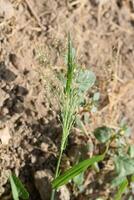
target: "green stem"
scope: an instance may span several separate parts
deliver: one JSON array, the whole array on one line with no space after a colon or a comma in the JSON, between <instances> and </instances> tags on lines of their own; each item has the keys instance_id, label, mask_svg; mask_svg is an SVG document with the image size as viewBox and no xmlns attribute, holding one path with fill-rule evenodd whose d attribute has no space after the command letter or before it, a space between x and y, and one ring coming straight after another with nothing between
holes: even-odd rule
<instances>
[{"instance_id":1,"label":"green stem","mask_svg":"<svg viewBox=\"0 0 134 200\"><path fill-rule=\"evenodd\" d=\"M65 149L67 138L69 134L71 127L72 123L71 119L73 115L73 113L70 114L71 111L69 110L73 107L70 107L71 90L73 77L74 69L74 59L72 49L72 45L70 37L70 33L68 36L68 53L67 68L68 66L67 75L67 80L65 90L65 96L66 100L64 114L65 116L63 118L63 131L61 145L60 152L56 168L55 176L55 180L58 177L59 173L60 165L64 149ZM51 199L49 200L55 200L55 194L56 190L54 189L52 190Z\"/></svg>"},{"instance_id":2,"label":"green stem","mask_svg":"<svg viewBox=\"0 0 134 200\"><path fill-rule=\"evenodd\" d=\"M59 170L62 156L63 152L63 151L61 148L60 152L57 164L56 169L55 176L55 180L57 178L59 174ZM52 190L51 199L49 200L55 200L55 194L56 190L54 189Z\"/></svg>"}]
</instances>

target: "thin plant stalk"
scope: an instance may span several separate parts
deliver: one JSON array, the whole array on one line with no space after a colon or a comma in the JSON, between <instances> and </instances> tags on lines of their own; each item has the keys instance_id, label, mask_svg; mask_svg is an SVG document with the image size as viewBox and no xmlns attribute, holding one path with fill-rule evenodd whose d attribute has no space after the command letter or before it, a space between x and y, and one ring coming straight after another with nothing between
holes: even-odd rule
<instances>
[{"instance_id":1,"label":"thin plant stalk","mask_svg":"<svg viewBox=\"0 0 134 200\"><path fill-rule=\"evenodd\" d=\"M66 84L64 87L64 91L62 95L60 100L60 104L62 123L62 136L60 150L59 156L58 160L55 174L55 178L54 180L60 175L59 170L60 172L60 165L62 158L63 153L66 148L68 137L74 124L77 113L78 108L84 100L84 96L87 90L94 84L95 80L95 75L91 71L87 70L84 71L77 68L76 67L75 58L75 54L74 50L72 46L72 43L70 39L70 35L69 34L68 41L68 45L67 64L67 71ZM52 193L51 200L55 200L55 190L53 190Z\"/></svg>"},{"instance_id":2,"label":"thin plant stalk","mask_svg":"<svg viewBox=\"0 0 134 200\"><path fill-rule=\"evenodd\" d=\"M75 65L74 60L74 58L72 44L70 39L70 35L69 34L68 41L68 46L67 63L67 68L68 66L67 73L67 79L64 93L62 109L61 111L62 115L62 124L63 130L61 144L60 151L56 168L55 176L55 180L59 175L59 172L61 160L62 159L63 151L65 150L68 137L72 127L74 121L75 115L74 116L75 111L77 98L76 99L74 93L72 90L72 84L74 72ZM51 196L51 200L54 200L55 198L55 190L53 190Z\"/></svg>"},{"instance_id":3,"label":"thin plant stalk","mask_svg":"<svg viewBox=\"0 0 134 200\"><path fill-rule=\"evenodd\" d=\"M60 151L60 152L57 164L56 168L55 177L56 179L58 176L59 170L62 156L63 152L64 151ZM53 188L51 196L51 200L54 200L55 198L55 194L56 190L54 189Z\"/></svg>"}]
</instances>

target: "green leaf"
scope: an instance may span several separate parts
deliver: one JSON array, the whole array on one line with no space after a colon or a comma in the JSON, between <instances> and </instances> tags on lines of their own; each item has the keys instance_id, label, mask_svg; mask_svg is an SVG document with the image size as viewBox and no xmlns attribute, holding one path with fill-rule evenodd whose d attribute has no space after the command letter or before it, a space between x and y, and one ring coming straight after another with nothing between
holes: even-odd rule
<instances>
[{"instance_id":1,"label":"green leaf","mask_svg":"<svg viewBox=\"0 0 134 200\"><path fill-rule=\"evenodd\" d=\"M112 129L105 126L97 128L96 128L94 132L94 135L99 142L104 143L105 143L111 138L112 134Z\"/></svg>"},{"instance_id":2,"label":"green leaf","mask_svg":"<svg viewBox=\"0 0 134 200\"><path fill-rule=\"evenodd\" d=\"M123 182L119 185L118 191L114 199L115 200L121 200L123 194L126 190L128 185L128 180L125 178Z\"/></svg>"},{"instance_id":3,"label":"green leaf","mask_svg":"<svg viewBox=\"0 0 134 200\"><path fill-rule=\"evenodd\" d=\"M98 162L94 163L93 168L94 168L96 172L100 172L100 169L98 163L96 163Z\"/></svg>"},{"instance_id":4,"label":"green leaf","mask_svg":"<svg viewBox=\"0 0 134 200\"><path fill-rule=\"evenodd\" d=\"M134 173L134 158L120 157L119 155L118 160L120 169L119 174L121 176L125 176L130 175Z\"/></svg>"},{"instance_id":5,"label":"green leaf","mask_svg":"<svg viewBox=\"0 0 134 200\"><path fill-rule=\"evenodd\" d=\"M95 75L92 71L86 70L80 70L77 75L76 80L76 82L79 94L83 94L90 88L94 85L96 79Z\"/></svg>"},{"instance_id":6,"label":"green leaf","mask_svg":"<svg viewBox=\"0 0 134 200\"><path fill-rule=\"evenodd\" d=\"M19 200L19 197L23 199L23 200L27 200L29 198L29 194L23 185L19 178L14 175L11 175L9 179L10 181L12 191L13 199L15 200Z\"/></svg>"},{"instance_id":7,"label":"green leaf","mask_svg":"<svg viewBox=\"0 0 134 200\"><path fill-rule=\"evenodd\" d=\"M73 183L74 181L75 185L79 186L78 187L82 185L84 181L84 172L81 173L73 178Z\"/></svg>"},{"instance_id":8,"label":"green leaf","mask_svg":"<svg viewBox=\"0 0 134 200\"><path fill-rule=\"evenodd\" d=\"M15 184L12 176L9 177L11 178L9 178L11 186L13 198L15 200L19 200L19 194L17 188Z\"/></svg>"},{"instance_id":9,"label":"green leaf","mask_svg":"<svg viewBox=\"0 0 134 200\"><path fill-rule=\"evenodd\" d=\"M132 175L131 178L131 182L134 182L134 175Z\"/></svg>"},{"instance_id":10,"label":"green leaf","mask_svg":"<svg viewBox=\"0 0 134 200\"><path fill-rule=\"evenodd\" d=\"M117 175L117 177L112 181L112 185L115 186L116 186L122 183L124 180L126 176L134 174L134 158L131 158L123 156L118 156L117 158L116 156L114 163L115 163L115 167Z\"/></svg>"},{"instance_id":11,"label":"green leaf","mask_svg":"<svg viewBox=\"0 0 134 200\"><path fill-rule=\"evenodd\" d=\"M128 152L131 158L134 158L134 144L133 144L129 146Z\"/></svg>"},{"instance_id":12,"label":"green leaf","mask_svg":"<svg viewBox=\"0 0 134 200\"><path fill-rule=\"evenodd\" d=\"M61 175L54 180L52 182L52 186L53 188L57 188L67 183L68 183L68 181L72 179L76 176L85 171L88 167L92 165L96 162L98 162L104 159L104 155L99 155L97 156L93 156L92 158L85 160L74 166L68 170L62 175Z\"/></svg>"},{"instance_id":13,"label":"green leaf","mask_svg":"<svg viewBox=\"0 0 134 200\"><path fill-rule=\"evenodd\" d=\"M93 101L98 101L100 97L100 93L98 92L96 92L93 96Z\"/></svg>"},{"instance_id":14,"label":"green leaf","mask_svg":"<svg viewBox=\"0 0 134 200\"><path fill-rule=\"evenodd\" d=\"M126 178L127 177L119 177L119 176L115 178L112 180L112 187L115 187L120 185Z\"/></svg>"}]
</instances>

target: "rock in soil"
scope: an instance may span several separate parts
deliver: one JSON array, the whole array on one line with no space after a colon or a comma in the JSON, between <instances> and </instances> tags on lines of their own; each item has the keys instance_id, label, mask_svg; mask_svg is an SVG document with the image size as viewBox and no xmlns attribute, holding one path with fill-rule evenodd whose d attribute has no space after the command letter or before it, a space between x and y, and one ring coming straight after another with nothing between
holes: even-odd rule
<instances>
[{"instance_id":1,"label":"rock in soil","mask_svg":"<svg viewBox=\"0 0 134 200\"><path fill-rule=\"evenodd\" d=\"M44 169L46 170L42 170L36 171L34 176L35 184L36 187L39 192L41 199L42 200L50 200L52 188L51 189L52 174L50 170ZM70 200L70 193L67 187L65 186L63 186L59 188L58 193L56 196L56 199L59 200Z\"/></svg>"},{"instance_id":2,"label":"rock in soil","mask_svg":"<svg viewBox=\"0 0 134 200\"><path fill-rule=\"evenodd\" d=\"M59 189L59 199L62 200L70 200L70 193L67 187L65 185L63 186Z\"/></svg>"},{"instance_id":3,"label":"rock in soil","mask_svg":"<svg viewBox=\"0 0 134 200\"><path fill-rule=\"evenodd\" d=\"M34 176L35 184L36 187L39 192L40 196L42 200L50 200L51 190L51 186L52 174L50 170L40 170L36 172Z\"/></svg>"}]
</instances>

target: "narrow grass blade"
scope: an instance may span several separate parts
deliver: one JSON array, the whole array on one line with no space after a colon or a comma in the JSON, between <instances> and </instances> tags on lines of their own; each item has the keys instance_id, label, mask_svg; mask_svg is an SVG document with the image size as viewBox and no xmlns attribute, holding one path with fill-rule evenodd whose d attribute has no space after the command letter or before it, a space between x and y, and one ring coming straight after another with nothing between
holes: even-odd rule
<instances>
[{"instance_id":1,"label":"narrow grass blade","mask_svg":"<svg viewBox=\"0 0 134 200\"><path fill-rule=\"evenodd\" d=\"M12 191L13 199L15 200L19 200L19 197L24 200L27 200L29 198L29 194L23 185L19 178L14 175L11 175L9 179L10 181Z\"/></svg>"},{"instance_id":2,"label":"narrow grass blade","mask_svg":"<svg viewBox=\"0 0 134 200\"><path fill-rule=\"evenodd\" d=\"M54 180L52 182L52 186L53 188L57 188L67 183L68 183L68 181L72 179L76 176L83 172L84 171L89 167L95 163L96 162L98 162L104 159L104 153L103 155L93 156L92 158L85 160L74 166L68 170L62 175L61 175Z\"/></svg>"},{"instance_id":3,"label":"narrow grass blade","mask_svg":"<svg viewBox=\"0 0 134 200\"><path fill-rule=\"evenodd\" d=\"M12 191L12 195L14 200L19 200L19 196L17 188L15 184L12 176L11 175L9 179L10 181Z\"/></svg>"},{"instance_id":4,"label":"narrow grass blade","mask_svg":"<svg viewBox=\"0 0 134 200\"><path fill-rule=\"evenodd\" d=\"M70 93L70 91L73 78L74 69L75 65L74 60L75 62L75 57L74 50L72 46L72 42L70 37L70 33L68 36L68 48L67 63L67 68L68 66L67 75L66 90L65 89L67 95L68 94Z\"/></svg>"},{"instance_id":5,"label":"narrow grass blade","mask_svg":"<svg viewBox=\"0 0 134 200\"><path fill-rule=\"evenodd\" d=\"M126 191L128 185L128 181L126 177L125 179L119 186L119 187L118 191L114 199L115 200L121 200L122 198L123 193Z\"/></svg>"}]
</instances>

